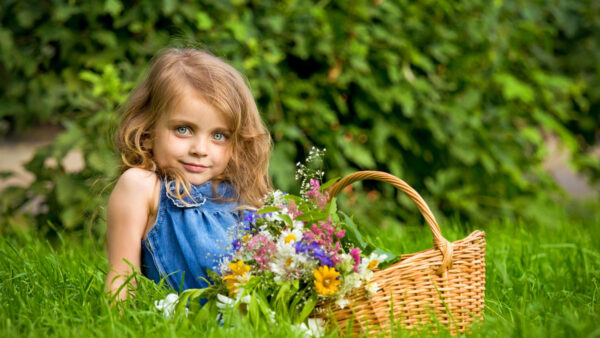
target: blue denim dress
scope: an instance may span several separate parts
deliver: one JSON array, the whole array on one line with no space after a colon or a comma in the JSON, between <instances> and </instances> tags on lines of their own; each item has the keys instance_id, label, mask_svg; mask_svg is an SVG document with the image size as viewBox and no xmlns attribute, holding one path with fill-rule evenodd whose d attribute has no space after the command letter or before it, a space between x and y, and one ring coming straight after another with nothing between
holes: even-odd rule
<instances>
[{"instance_id":1,"label":"blue denim dress","mask_svg":"<svg viewBox=\"0 0 600 338\"><path fill-rule=\"evenodd\" d=\"M231 244L231 232L239 221L241 213L235 210L238 202L219 202L214 199L213 192L213 182L209 181L201 185L191 186L191 195L184 198L185 203L169 195L167 191L174 191L175 182L162 182L161 187L159 205L155 223L153 227L142 241L142 274L158 283L161 277L165 277L169 285L178 292L191 288L204 288L208 284L200 277L207 278L206 269L216 270L220 259L232 251ZM232 188L228 183L220 183L217 192L217 196L221 196L225 199L230 198L235 194Z\"/></svg>"}]
</instances>

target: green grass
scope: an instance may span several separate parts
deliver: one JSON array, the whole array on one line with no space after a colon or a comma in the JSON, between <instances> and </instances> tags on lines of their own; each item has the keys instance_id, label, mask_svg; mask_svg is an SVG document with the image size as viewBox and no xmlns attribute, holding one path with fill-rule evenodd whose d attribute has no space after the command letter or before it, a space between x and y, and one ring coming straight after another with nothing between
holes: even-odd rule
<instances>
[{"instance_id":1,"label":"green grass","mask_svg":"<svg viewBox=\"0 0 600 338\"><path fill-rule=\"evenodd\" d=\"M167 320L154 310L153 301L165 297L168 291L142 278L139 282L138 296L114 308L110 307L103 291L106 261L101 241L64 239L60 238L53 244L34 235L13 233L0 239L0 336L182 336L290 336L299 335L287 324L267 325L255 331L243 317L236 318L232 326L220 326L213 320L193 321L180 316ZM567 214L558 207L543 224L498 221L478 226L468 226L455 223L443 227L443 234L450 240L460 239L476 228L486 230L487 244L487 266L485 319L481 327L475 327L472 336L539 336L600 337L600 216L585 212L594 208ZM413 252L431 247L431 236L425 227L411 227L378 229L378 243L395 252ZM405 336L408 332L401 332L397 335Z\"/></svg>"}]
</instances>

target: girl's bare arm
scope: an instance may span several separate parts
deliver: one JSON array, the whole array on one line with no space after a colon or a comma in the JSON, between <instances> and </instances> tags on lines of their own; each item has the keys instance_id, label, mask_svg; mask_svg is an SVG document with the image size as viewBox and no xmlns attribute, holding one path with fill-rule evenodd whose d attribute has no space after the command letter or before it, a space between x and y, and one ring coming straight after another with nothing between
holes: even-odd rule
<instances>
[{"instance_id":1,"label":"girl's bare arm","mask_svg":"<svg viewBox=\"0 0 600 338\"><path fill-rule=\"evenodd\" d=\"M108 271L106 283L106 290L112 295L118 292L117 299L125 299L128 295L128 286L121 287L134 270L140 271L141 263L141 241L148 223L152 202L155 198L158 181L155 174L147 170L132 168L123 173L111 194L108 204L107 235L108 245Z\"/></svg>"}]
</instances>

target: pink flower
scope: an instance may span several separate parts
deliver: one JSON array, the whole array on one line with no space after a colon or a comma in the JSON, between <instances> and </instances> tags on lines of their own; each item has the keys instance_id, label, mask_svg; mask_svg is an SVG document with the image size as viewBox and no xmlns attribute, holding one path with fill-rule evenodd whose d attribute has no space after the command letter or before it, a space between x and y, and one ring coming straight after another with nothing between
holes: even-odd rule
<instances>
[{"instance_id":1,"label":"pink flower","mask_svg":"<svg viewBox=\"0 0 600 338\"><path fill-rule=\"evenodd\" d=\"M325 209L326 206L328 201L328 197L329 195L327 191L325 194L321 194L319 191L318 195L315 196L315 202L320 209Z\"/></svg>"},{"instance_id":2,"label":"pink flower","mask_svg":"<svg viewBox=\"0 0 600 338\"><path fill-rule=\"evenodd\" d=\"M327 204L329 195L327 191L325 194L324 194L319 191L320 187L320 182L317 180L311 179L310 182L311 190L307 191L306 195L312 198L313 202L321 209L325 208Z\"/></svg>"},{"instance_id":3,"label":"pink flower","mask_svg":"<svg viewBox=\"0 0 600 338\"><path fill-rule=\"evenodd\" d=\"M311 228L311 230L314 234L316 237L320 237L323 233L323 231L322 230L318 228L317 224L313 224Z\"/></svg>"},{"instance_id":4,"label":"pink flower","mask_svg":"<svg viewBox=\"0 0 600 338\"><path fill-rule=\"evenodd\" d=\"M320 186L320 182L317 180L311 179L310 182L311 190L308 190L306 193L307 196L311 196L315 197L316 196L320 193L319 190Z\"/></svg>"},{"instance_id":5,"label":"pink flower","mask_svg":"<svg viewBox=\"0 0 600 338\"><path fill-rule=\"evenodd\" d=\"M335 245L335 248L331 257L332 263L333 261L334 266L343 260L339 254L341 248L341 244L338 240Z\"/></svg>"},{"instance_id":6,"label":"pink flower","mask_svg":"<svg viewBox=\"0 0 600 338\"><path fill-rule=\"evenodd\" d=\"M290 200L288 204L288 213L294 218L302 214L302 211L299 211L297 206L294 200Z\"/></svg>"},{"instance_id":7,"label":"pink flower","mask_svg":"<svg viewBox=\"0 0 600 338\"><path fill-rule=\"evenodd\" d=\"M361 250L358 248L352 248L349 253L354 260L355 261L354 265L354 269L357 274L358 272L358 267L360 263L361 258L360 255Z\"/></svg>"},{"instance_id":8,"label":"pink flower","mask_svg":"<svg viewBox=\"0 0 600 338\"><path fill-rule=\"evenodd\" d=\"M248 244L248 250L256 250L253 257L259 266L261 271L266 270L271 259L273 255L276 251L276 247L273 241L269 240L265 235L259 234L252 238Z\"/></svg>"}]
</instances>

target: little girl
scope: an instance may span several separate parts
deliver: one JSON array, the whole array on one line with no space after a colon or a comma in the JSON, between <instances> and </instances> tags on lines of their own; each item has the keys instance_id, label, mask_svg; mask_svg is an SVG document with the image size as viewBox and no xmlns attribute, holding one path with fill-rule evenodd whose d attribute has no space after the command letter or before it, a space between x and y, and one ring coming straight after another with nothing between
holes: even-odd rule
<instances>
[{"instance_id":1,"label":"little girl","mask_svg":"<svg viewBox=\"0 0 600 338\"><path fill-rule=\"evenodd\" d=\"M157 282L163 277L176 290L205 287L206 269L215 269L220 258L227 253L229 228L239 222L239 206L260 207L262 197L271 188L267 171L272 140L260 117L254 100L242 77L235 69L216 57L195 49L167 49L154 59L147 77L132 93L124 107L124 113L117 137L117 144L122 160L122 173L108 201L108 249L109 271L107 277L107 291L121 299L126 298L129 292L123 285L134 269Z\"/></svg>"}]
</instances>

